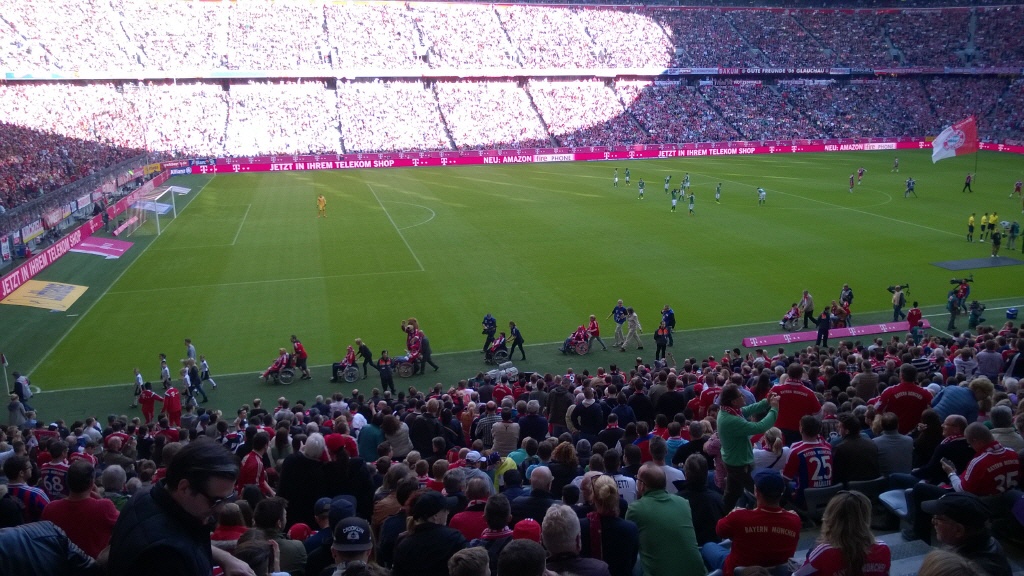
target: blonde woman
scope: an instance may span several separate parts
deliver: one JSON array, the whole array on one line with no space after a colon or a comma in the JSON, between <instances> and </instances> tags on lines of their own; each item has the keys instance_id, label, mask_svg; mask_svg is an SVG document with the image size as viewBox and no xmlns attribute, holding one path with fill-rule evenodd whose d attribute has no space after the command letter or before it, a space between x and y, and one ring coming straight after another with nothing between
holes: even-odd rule
<instances>
[{"instance_id":1,"label":"blonde woman","mask_svg":"<svg viewBox=\"0 0 1024 576\"><path fill-rule=\"evenodd\" d=\"M766 431L758 445L753 449L754 459L754 469L771 468L781 473L789 458L790 452L790 448L784 445L783 433L778 427L773 427Z\"/></svg>"},{"instance_id":2,"label":"blonde woman","mask_svg":"<svg viewBox=\"0 0 1024 576\"><path fill-rule=\"evenodd\" d=\"M822 530L818 545L808 553L804 564L793 576L888 576L891 564L891 552L886 544L875 539L871 530L871 502L865 495L855 491L842 491L831 499L824 512Z\"/></svg>"},{"instance_id":3,"label":"blonde woman","mask_svg":"<svg viewBox=\"0 0 1024 576\"><path fill-rule=\"evenodd\" d=\"M580 523L581 556L602 560L607 563L611 576L630 576L639 551L639 534L636 524L619 517L620 501L618 489L614 479L607 475L599 475L592 478L591 501L594 509Z\"/></svg>"}]
</instances>

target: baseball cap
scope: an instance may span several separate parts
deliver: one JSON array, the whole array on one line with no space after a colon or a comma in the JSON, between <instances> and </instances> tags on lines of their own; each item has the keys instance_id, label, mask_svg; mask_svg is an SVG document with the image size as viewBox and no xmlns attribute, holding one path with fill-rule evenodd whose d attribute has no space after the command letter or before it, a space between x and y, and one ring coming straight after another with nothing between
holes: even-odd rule
<instances>
[{"instance_id":1,"label":"baseball cap","mask_svg":"<svg viewBox=\"0 0 1024 576\"><path fill-rule=\"evenodd\" d=\"M541 543L541 526L535 519L527 518L516 523L513 529L513 540L522 539L531 540L538 543Z\"/></svg>"},{"instance_id":2,"label":"baseball cap","mask_svg":"<svg viewBox=\"0 0 1024 576\"><path fill-rule=\"evenodd\" d=\"M480 452L476 451L471 451L467 453L465 460L470 463L476 463L481 461L482 459Z\"/></svg>"},{"instance_id":3,"label":"baseball cap","mask_svg":"<svg viewBox=\"0 0 1024 576\"><path fill-rule=\"evenodd\" d=\"M288 539L301 542L312 536L315 532L307 525L303 523L296 523L288 530Z\"/></svg>"},{"instance_id":4,"label":"baseball cap","mask_svg":"<svg viewBox=\"0 0 1024 576\"><path fill-rule=\"evenodd\" d=\"M773 469L763 469L755 473L753 478L755 486L761 494L768 498L779 498L785 493L786 487L786 481L779 472Z\"/></svg>"},{"instance_id":5,"label":"baseball cap","mask_svg":"<svg viewBox=\"0 0 1024 576\"><path fill-rule=\"evenodd\" d=\"M926 501L921 504L922 510L928 514L945 516L957 523L969 528L981 528L985 526L986 520L991 514L990 510L978 497L968 493L949 493L936 500Z\"/></svg>"},{"instance_id":6,"label":"baseball cap","mask_svg":"<svg viewBox=\"0 0 1024 576\"><path fill-rule=\"evenodd\" d=\"M318 516L325 515L329 514L331 507L332 499L326 497L322 497L315 502L314 509L314 515Z\"/></svg>"},{"instance_id":7,"label":"baseball cap","mask_svg":"<svg viewBox=\"0 0 1024 576\"><path fill-rule=\"evenodd\" d=\"M493 452L488 456L487 461L488 465L494 465L499 463L502 459L501 455L497 452Z\"/></svg>"},{"instance_id":8,"label":"baseball cap","mask_svg":"<svg viewBox=\"0 0 1024 576\"><path fill-rule=\"evenodd\" d=\"M450 509L450 502L445 496L438 492L430 490L420 495L416 500L412 510L413 519L420 520L428 518L443 510Z\"/></svg>"},{"instance_id":9,"label":"baseball cap","mask_svg":"<svg viewBox=\"0 0 1024 576\"><path fill-rule=\"evenodd\" d=\"M344 447L344 438L339 434L330 434L325 437L325 445L330 454L335 454Z\"/></svg>"},{"instance_id":10,"label":"baseball cap","mask_svg":"<svg viewBox=\"0 0 1024 576\"><path fill-rule=\"evenodd\" d=\"M342 552L358 552L370 550L373 546L369 524L364 520L355 516L342 519L337 525L334 530L334 541L332 545L332 549Z\"/></svg>"}]
</instances>

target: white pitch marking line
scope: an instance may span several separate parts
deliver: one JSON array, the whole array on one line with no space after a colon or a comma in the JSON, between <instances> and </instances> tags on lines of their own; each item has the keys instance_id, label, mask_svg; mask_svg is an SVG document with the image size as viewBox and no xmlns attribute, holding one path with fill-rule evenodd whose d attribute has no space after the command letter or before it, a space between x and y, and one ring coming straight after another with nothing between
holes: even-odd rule
<instances>
[{"instance_id":1,"label":"white pitch marking line","mask_svg":"<svg viewBox=\"0 0 1024 576\"><path fill-rule=\"evenodd\" d=\"M341 278L364 277L397 274L416 273L425 271L421 269L419 270L397 271L384 271L349 274L327 275L296 278L288 278L250 281L205 285L191 285L164 287L112 292L109 294L127 294L205 288L212 288L266 284L289 282L299 282Z\"/></svg>"},{"instance_id":2,"label":"white pitch marking line","mask_svg":"<svg viewBox=\"0 0 1024 576\"><path fill-rule=\"evenodd\" d=\"M431 221L436 217L436 212L428 207L418 204L410 203L406 202L390 201L387 203L402 204L422 208L430 212L431 216L426 220L413 225L402 227L401 230L405 230L429 223Z\"/></svg>"},{"instance_id":3,"label":"white pitch marking line","mask_svg":"<svg viewBox=\"0 0 1024 576\"><path fill-rule=\"evenodd\" d=\"M66 331L28 372L30 374L36 371L49 357L54 351L67 337L75 328L80 321L92 310L97 303L103 300L113 286L117 284L120 280L143 256L148 248L152 246L157 240L154 240L127 266L103 292L74 322ZM201 193L216 176L215 173L199 190L189 203L183 208L181 212L193 203ZM167 227L178 219L176 218L167 223Z\"/></svg>"},{"instance_id":4,"label":"white pitch marking line","mask_svg":"<svg viewBox=\"0 0 1024 576\"><path fill-rule=\"evenodd\" d=\"M234 238L230 245L235 246L238 238L246 220L249 212L251 208L251 204L249 204L241 222Z\"/></svg>"},{"instance_id":5,"label":"white pitch marking line","mask_svg":"<svg viewBox=\"0 0 1024 576\"><path fill-rule=\"evenodd\" d=\"M426 271L418 257L406 239L401 228L399 228L376 193L372 185L367 182L367 185L374 197L378 202L391 223L414 259L417 263L420 271Z\"/></svg>"}]
</instances>

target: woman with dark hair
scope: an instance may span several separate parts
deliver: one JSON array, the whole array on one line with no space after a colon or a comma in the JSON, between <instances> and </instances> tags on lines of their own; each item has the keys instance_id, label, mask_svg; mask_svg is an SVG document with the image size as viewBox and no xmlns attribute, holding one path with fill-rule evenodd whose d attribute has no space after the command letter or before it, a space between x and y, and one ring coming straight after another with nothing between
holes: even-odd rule
<instances>
[{"instance_id":1,"label":"woman with dark hair","mask_svg":"<svg viewBox=\"0 0 1024 576\"><path fill-rule=\"evenodd\" d=\"M914 441L912 464L915 469L928 463L943 438L942 427L942 421L938 413L934 410L929 408L922 412L921 421L909 435Z\"/></svg>"},{"instance_id":2,"label":"woman with dark hair","mask_svg":"<svg viewBox=\"0 0 1024 576\"><path fill-rule=\"evenodd\" d=\"M400 420L396 416L388 414L383 419L381 428L384 434L385 438L391 445L393 452L393 459L396 461L402 461L413 448L409 433L409 429L408 425Z\"/></svg>"},{"instance_id":3,"label":"woman with dark hair","mask_svg":"<svg viewBox=\"0 0 1024 576\"><path fill-rule=\"evenodd\" d=\"M269 456L274 469L279 470L284 459L292 453L292 448L289 439L289 434L287 428L279 428L276 432L269 450Z\"/></svg>"},{"instance_id":4,"label":"woman with dark hair","mask_svg":"<svg viewBox=\"0 0 1024 576\"><path fill-rule=\"evenodd\" d=\"M888 576L891 564L891 554L887 544L875 540L871 527L871 502L865 495L855 491L843 491L832 498L825 509L821 534L818 546L808 552L804 565L795 572L794 576L814 575L819 576Z\"/></svg>"},{"instance_id":5,"label":"woman with dark hair","mask_svg":"<svg viewBox=\"0 0 1024 576\"><path fill-rule=\"evenodd\" d=\"M719 492L708 489L708 466L707 459L698 452L687 457L683 467L686 480L677 482L678 495L689 502L698 545L702 546L708 542L721 542L716 531L717 522L726 515L726 510L722 496Z\"/></svg>"}]
</instances>

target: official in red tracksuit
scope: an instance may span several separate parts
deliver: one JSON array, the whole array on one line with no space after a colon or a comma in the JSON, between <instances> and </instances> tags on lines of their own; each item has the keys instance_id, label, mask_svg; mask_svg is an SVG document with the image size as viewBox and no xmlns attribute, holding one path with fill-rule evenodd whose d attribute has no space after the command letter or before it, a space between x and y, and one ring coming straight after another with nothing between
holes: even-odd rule
<instances>
[{"instance_id":1,"label":"official in red tracksuit","mask_svg":"<svg viewBox=\"0 0 1024 576\"><path fill-rule=\"evenodd\" d=\"M182 409L180 393L170 382L164 382L165 394L163 400L163 407L161 413L167 415L170 426L177 428L180 424Z\"/></svg>"},{"instance_id":2,"label":"official in red tracksuit","mask_svg":"<svg viewBox=\"0 0 1024 576\"><path fill-rule=\"evenodd\" d=\"M143 390L138 400L146 424L151 423L154 418L155 402L163 402L163 398L152 390L152 383L146 382L143 386Z\"/></svg>"}]
</instances>

